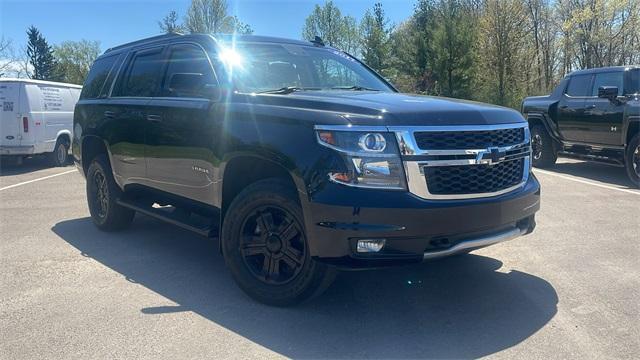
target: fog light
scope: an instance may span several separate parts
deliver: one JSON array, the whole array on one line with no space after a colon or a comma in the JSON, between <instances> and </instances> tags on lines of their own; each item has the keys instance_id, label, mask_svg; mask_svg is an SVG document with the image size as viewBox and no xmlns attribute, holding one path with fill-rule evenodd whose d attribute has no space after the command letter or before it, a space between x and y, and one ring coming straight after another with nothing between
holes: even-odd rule
<instances>
[{"instance_id":1,"label":"fog light","mask_svg":"<svg viewBox=\"0 0 640 360\"><path fill-rule=\"evenodd\" d=\"M362 240L358 240L357 245L357 252L362 253L367 253L378 252L382 249L385 244L386 240L384 239L364 239Z\"/></svg>"}]
</instances>

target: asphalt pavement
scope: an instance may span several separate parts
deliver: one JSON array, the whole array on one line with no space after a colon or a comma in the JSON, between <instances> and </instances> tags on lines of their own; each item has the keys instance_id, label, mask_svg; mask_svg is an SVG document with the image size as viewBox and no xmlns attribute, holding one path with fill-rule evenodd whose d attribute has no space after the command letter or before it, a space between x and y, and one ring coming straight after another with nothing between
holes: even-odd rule
<instances>
[{"instance_id":1,"label":"asphalt pavement","mask_svg":"<svg viewBox=\"0 0 640 360\"><path fill-rule=\"evenodd\" d=\"M267 307L250 300L234 285L215 242L138 214L132 228L120 233L101 233L91 224L86 203L84 179L72 168L48 168L44 161L32 158L22 166L3 166L0 170L0 359L215 358L458 358L595 359L640 357L640 190L630 188L623 169L578 161L561 160L554 169L534 172L542 184L542 208L537 217L538 229L531 235L464 255L413 266L374 271L342 273L323 296L296 308Z\"/></svg>"}]
</instances>

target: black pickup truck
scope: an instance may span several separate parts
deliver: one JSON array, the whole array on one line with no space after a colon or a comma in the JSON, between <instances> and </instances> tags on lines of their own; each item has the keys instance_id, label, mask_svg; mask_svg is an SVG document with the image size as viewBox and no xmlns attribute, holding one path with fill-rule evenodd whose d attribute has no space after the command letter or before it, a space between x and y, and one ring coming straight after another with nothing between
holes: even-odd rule
<instances>
[{"instance_id":1,"label":"black pickup truck","mask_svg":"<svg viewBox=\"0 0 640 360\"><path fill-rule=\"evenodd\" d=\"M337 269L365 269L418 262L466 252L528 234L535 228L534 216L540 206L540 186L530 170L530 135L527 123L518 111L479 103L398 93L393 86L357 59L318 40L310 42L254 36L222 37L195 34L159 36L109 49L93 64L75 111L72 151L78 169L86 176L89 211L98 229L119 230L130 224L137 211L210 237L218 237L223 257L240 287L255 299L269 304L288 305L313 297L329 285Z\"/></svg>"},{"instance_id":2,"label":"black pickup truck","mask_svg":"<svg viewBox=\"0 0 640 360\"><path fill-rule=\"evenodd\" d=\"M634 185L640 187L640 66L626 66L589 69L573 72L565 77L550 95L525 98L522 105L522 112L529 122L531 129L533 153L533 165L537 167L548 167L553 165L559 155L626 167L628 175Z\"/></svg>"}]
</instances>

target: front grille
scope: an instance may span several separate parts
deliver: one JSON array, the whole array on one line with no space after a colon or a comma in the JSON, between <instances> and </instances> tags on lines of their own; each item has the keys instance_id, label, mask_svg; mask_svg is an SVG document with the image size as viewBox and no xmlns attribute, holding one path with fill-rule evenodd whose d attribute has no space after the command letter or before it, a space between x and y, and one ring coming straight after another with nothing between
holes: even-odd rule
<instances>
[{"instance_id":1,"label":"front grille","mask_svg":"<svg viewBox=\"0 0 640 360\"><path fill-rule=\"evenodd\" d=\"M494 130L468 131L450 131L416 132L414 136L418 147L423 150L444 150L467 149L485 149L489 147L503 147L518 144L524 142L525 137L524 128L517 128Z\"/></svg>"},{"instance_id":2,"label":"front grille","mask_svg":"<svg viewBox=\"0 0 640 360\"><path fill-rule=\"evenodd\" d=\"M425 176L429 193L437 195L460 195L497 192L519 184L522 180L524 168L524 159L521 158L516 160L506 161L493 165L482 165L444 166L424 167Z\"/></svg>"}]
</instances>

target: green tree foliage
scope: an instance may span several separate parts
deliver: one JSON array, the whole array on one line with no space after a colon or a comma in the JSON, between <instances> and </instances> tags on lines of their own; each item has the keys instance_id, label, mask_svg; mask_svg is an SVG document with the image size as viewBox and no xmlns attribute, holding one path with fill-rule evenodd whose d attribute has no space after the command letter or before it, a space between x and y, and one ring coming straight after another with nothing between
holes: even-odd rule
<instances>
[{"instance_id":1,"label":"green tree foliage","mask_svg":"<svg viewBox=\"0 0 640 360\"><path fill-rule=\"evenodd\" d=\"M29 78L41 80L55 80L55 59L53 54L53 50L39 30L32 25L27 31L28 41L26 51L27 58L32 69L29 74Z\"/></svg>"},{"instance_id":2,"label":"green tree foliage","mask_svg":"<svg viewBox=\"0 0 640 360\"><path fill-rule=\"evenodd\" d=\"M316 5L311 14L306 18L302 33L302 37L307 40L312 40L317 36L321 37L327 45L334 46L354 55L359 55L361 39L360 29L355 18L348 16L343 16L335 4L331 1L326 1L323 6Z\"/></svg>"},{"instance_id":3,"label":"green tree foliage","mask_svg":"<svg viewBox=\"0 0 640 360\"><path fill-rule=\"evenodd\" d=\"M431 56L428 61L431 65L433 76L436 82L435 93L439 95L462 98L469 98L473 95L472 90L472 83L474 79L475 63L474 45L477 21L472 14L468 3L463 0L454 0L448 1L442 0L433 5L434 22L430 30L430 41L429 47Z\"/></svg>"},{"instance_id":4,"label":"green tree foliage","mask_svg":"<svg viewBox=\"0 0 640 360\"><path fill-rule=\"evenodd\" d=\"M527 29L523 26L527 20L525 7L521 0L487 0L485 4L486 8L479 22L479 53L478 62L481 70L478 75L480 81L479 90L479 99L501 105L517 108L522 98L526 96L525 87L526 64L528 60L527 55L527 47L530 43L527 33Z\"/></svg>"},{"instance_id":5,"label":"green tree foliage","mask_svg":"<svg viewBox=\"0 0 640 360\"><path fill-rule=\"evenodd\" d=\"M178 22L179 17L177 12L175 10L171 10L161 21L158 21L158 25L163 32L170 33L180 33L185 30L183 26Z\"/></svg>"},{"instance_id":6,"label":"green tree foliage","mask_svg":"<svg viewBox=\"0 0 640 360\"><path fill-rule=\"evenodd\" d=\"M186 32L211 34L222 33L253 34L251 26L243 22L236 16L230 15L228 11L228 4L227 0L192 0L182 24L178 22L179 17L177 12L173 10L168 13L161 21L158 21L158 25L163 32L170 33L179 33Z\"/></svg>"},{"instance_id":7,"label":"green tree foliage","mask_svg":"<svg viewBox=\"0 0 640 360\"><path fill-rule=\"evenodd\" d=\"M222 33L230 33L251 34L253 31L249 25L242 22L236 17L229 15L228 8L228 2L225 0L192 0L191 4L186 15L183 27L192 33L205 33L209 34Z\"/></svg>"},{"instance_id":8,"label":"green tree foliage","mask_svg":"<svg viewBox=\"0 0 640 360\"><path fill-rule=\"evenodd\" d=\"M100 52L99 42L95 41L83 40L77 41L66 41L54 46L54 55L56 59L56 66L55 68L56 78L60 81L77 84L83 84L93 62L98 56Z\"/></svg>"},{"instance_id":9,"label":"green tree foliage","mask_svg":"<svg viewBox=\"0 0 640 360\"><path fill-rule=\"evenodd\" d=\"M389 65L391 47L390 40L392 29L389 25L389 21L386 17L381 3L376 3L373 8L373 11L367 10L362 20L361 24L363 40L362 43L362 59L371 67L384 75Z\"/></svg>"}]
</instances>

